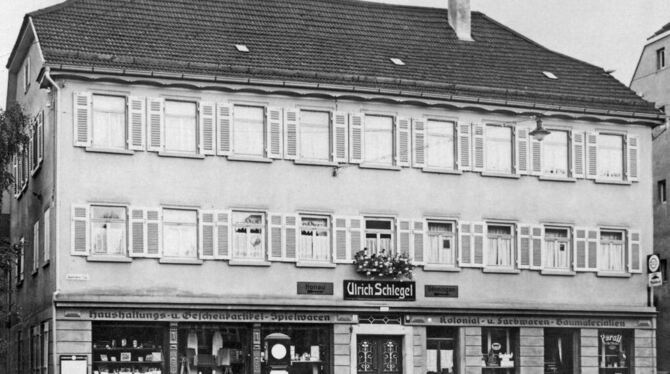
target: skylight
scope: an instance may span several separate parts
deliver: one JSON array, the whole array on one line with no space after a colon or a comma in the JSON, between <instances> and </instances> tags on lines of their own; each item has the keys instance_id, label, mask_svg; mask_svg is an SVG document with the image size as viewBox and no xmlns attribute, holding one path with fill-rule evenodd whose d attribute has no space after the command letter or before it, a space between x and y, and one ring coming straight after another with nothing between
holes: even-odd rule
<instances>
[{"instance_id":1,"label":"skylight","mask_svg":"<svg viewBox=\"0 0 670 374\"><path fill-rule=\"evenodd\" d=\"M551 72L547 71L543 71L543 73L547 78L552 79L558 79L558 77L554 74Z\"/></svg>"},{"instance_id":2,"label":"skylight","mask_svg":"<svg viewBox=\"0 0 670 374\"><path fill-rule=\"evenodd\" d=\"M241 44L237 44L236 43L235 48L240 52L248 53L249 51L248 47L245 45Z\"/></svg>"},{"instance_id":3,"label":"skylight","mask_svg":"<svg viewBox=\"0 0 670 374\"><path fill-rule=\"evenodd\" d=\"M405 64L401 59L397 58L390 58L393 64L401 66L405 65Z\"/></svg>"}]
</instances>

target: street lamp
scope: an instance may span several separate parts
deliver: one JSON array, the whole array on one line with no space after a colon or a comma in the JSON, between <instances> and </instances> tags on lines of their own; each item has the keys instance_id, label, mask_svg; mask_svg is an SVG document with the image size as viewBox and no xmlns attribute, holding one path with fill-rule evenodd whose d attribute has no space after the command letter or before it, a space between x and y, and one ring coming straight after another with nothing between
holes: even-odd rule
<instances>
[{"instance_id":1,"label":"street lamp","mask_svg":"<svg viewBox=\"0 0 670 374\"><path fill-rule=\"evenodd\" d=\"M535 116L536 124L536 128L532 130L529 134L535 139L538 141L542 141L545 137L551 133L551 132L546 129L542 126L542 121L541 114L540 116L539 114Z\"/></svg>"}]
</instances>

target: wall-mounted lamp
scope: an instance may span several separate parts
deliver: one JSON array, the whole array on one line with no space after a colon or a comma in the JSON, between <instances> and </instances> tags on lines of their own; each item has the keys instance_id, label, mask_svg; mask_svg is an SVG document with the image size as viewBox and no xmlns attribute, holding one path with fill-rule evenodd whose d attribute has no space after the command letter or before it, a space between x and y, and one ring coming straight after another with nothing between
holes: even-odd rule
<instances>
[{"instance_id":1,"label":"wall-mounted lamp","mask_svg":"<svg viewBox=\"0 0 670 374\"><path fill-rule=\"evenodd\" d=\"M551 132L545 129L542 125L542 121L541 114L540 116L539 114L535 116L536 124L536 128L529 132L529 133L532 137L538 141L542 141L545 137L551 133Z\"/></svg>"}]
</instances>

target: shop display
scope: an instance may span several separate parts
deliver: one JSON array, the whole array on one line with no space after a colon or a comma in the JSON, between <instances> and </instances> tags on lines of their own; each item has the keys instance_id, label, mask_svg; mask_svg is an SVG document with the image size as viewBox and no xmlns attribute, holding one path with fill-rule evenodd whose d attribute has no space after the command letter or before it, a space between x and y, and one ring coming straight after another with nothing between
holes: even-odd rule
<instances>
[{"instance_id":1,"label":"shop display","mask_svg":"<svg viewBox=\"0 0 670 374\"><path fill-rule=\"evenodd\" d=\"M630 371L630 359L629 355L631 351L630 345L632 340L631 332L618 330L599 330L599 372L602 374L628 374Z\"/></svg>"},{"instance_id":2,"label":"shop display","mask_svg":"<svg viewBox=\"0 0 670 374\"><path fill-rule=\"evenodd\" d=\"M248 374L248 358L251 351L250 346L250 326L242 325L233 326L229 325L195 325L185 324L178 327L179 374Z\"/></svg>"},{"instance_id":3,"label":"shop display","mask_svg":"<svg viewBox=\"0 0 670 374\"><path fill-rule=\"evenodd\" d=\"M332 327L328 326L282 325L263 325L261 333L263 339L270 334L275 333L281 333L290 337L290 346L288 352L291 364L289 368L289 374L328 374L330 362L330 343ZM266 342L263 340L262 365L266 366L266 360L272 347L268 347Z\"/></svg>"},{"instance_id":4,"label":"shop display","mask_svg":"<svg viewBox=\"0 0 670 374\"><path fill-rule=\"evenodd\" d=\"M516 365L514 359L517 346L517 331L514 329L498 328L482 328L482 373L500 373L509 374L513 373Z\"/></svg>"},{"instance_id":5,"label":"shop display","mask_svg":"<svg viewBox=\"0 0 670 374\"><path fill-rule=\"evenodd\" d=\"M427 341L426 364L427 374L452 374L457 372L455 365L457 359L455 356L457 345L458 330L454 328L444 327L429 327L426 332L427 334Z\"/></svg>"},{"instance_id":6,"label":"shop display","mask_svg":"<svg viewBox=\"0 0 670 374\"><path fill-rule=\"evenodd\" d=\"M142 374L160 374L167 373L163 359L164 333L163 326L155 326L128 324L93 324L93 374L119 374L123 373Z\"/></svg>"},{"instance_id":7,"label":"shop display","mask_svg":"<svg viewBox=\"0 0 670 374\"><path fill-rule=\"evenodd\" d=\"M544 330L544 374L571 374L575 371L572 369L578 366L576 359L579 355L578 351L579 331L570 329L553 329L549 328Z\"/></svg>"}]
</instances>

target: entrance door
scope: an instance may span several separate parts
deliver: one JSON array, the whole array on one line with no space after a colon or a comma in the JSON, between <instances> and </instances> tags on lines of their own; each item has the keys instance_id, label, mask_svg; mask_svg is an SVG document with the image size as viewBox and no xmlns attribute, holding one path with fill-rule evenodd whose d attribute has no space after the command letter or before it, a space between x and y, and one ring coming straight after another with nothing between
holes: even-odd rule
<instances>
[{"instance_id":1,"label":"entrance door","mask_svg":"<svg viewBox=\"0 0 670 374\"><path fill-rule=\"evenodd\" d=\"M359 335L357 338L357 374L402 374L402 337L394 336L368 335Z\"/></svg>"}]
</instances>

